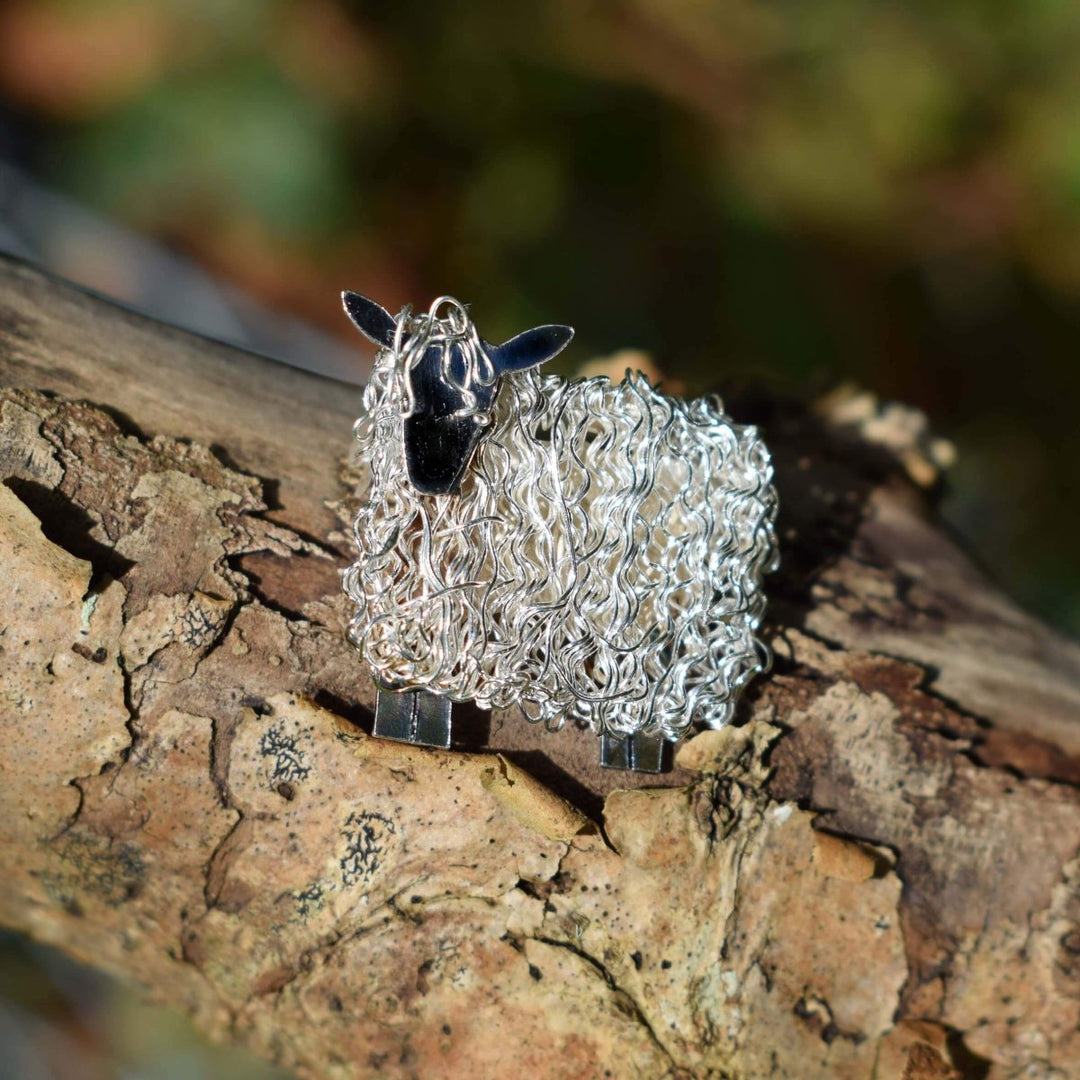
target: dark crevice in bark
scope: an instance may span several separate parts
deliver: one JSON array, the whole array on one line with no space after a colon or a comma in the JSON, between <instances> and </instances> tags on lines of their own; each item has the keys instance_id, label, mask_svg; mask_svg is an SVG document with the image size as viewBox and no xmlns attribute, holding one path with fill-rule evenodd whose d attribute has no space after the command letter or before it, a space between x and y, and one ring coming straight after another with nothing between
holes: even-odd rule
<instances>
[{"instance_id":1,"label":"dark crevice in bark","mask_svg":"<svg viewBox=\"0 0 1080 1080\"><path fill-rule=\"evenodd\" d=\"M280 499L280 480L273 478L257 475L237 462L228 448L220 443L213 443L208 446L209 452L219 463L232 472L256 479L260 486L262 498L265 505L265 512L279 511L283 508Z\"/></svg>"},{"instance_id":2,"label":"dark crevice in bark","mask_svg":"<svg viewBox=\"0 0 1080 1080\"><path fill-rule=\"evenodd\" d=\"M98 524L84 508L56 489L26 478L12 476L2 480L39 520L43 533L50 541L76 557L90 563L98 581L107 576L119 581L136 563L116 552L114 548L95 539L91 534ZM102 585L93 591L101 591Z\"/></svg>"},{"instance_id":3,"label":"dark crevice in bark","mask_svg":"<svg viewBox=\"0 0 1080 1080\"><path fill-rule=\"evenodd\" d=\"M265 509L253 512L252 516L290 530L301 540L324 554L336 559L344 558L348 554L342 551L324 537L320 537L306 531L289 521L280 520L270 516L281 512L285 509L280 496L281 482L279 478L259 474L239 463L227 446L218 442L209 444L208 451L223 466L236 474L254 479L259 483Z\"/></svg>"},{"instance_id":4,"label":"dark crevice in bark","mask_svg":"<svg viewBox=\"0 0 1080 1080\"><path fill-rule=\"evenodd\" d=\"M243 575L248 589L256 600L268 609L280 615L289 622L298 623L310 622L302 613L283 604L269 595L260 588L260 581L258 576L250 571L243 568L242 561L243 555L233 555L226 559L227 565L236 572Z\"/></svg>"},{"instance_id":5,"label":"dark crevice in bark","mask_svg":"<svg viewBox=\"0 0 1080 1080\"><path fill-rule=\"evenodd\" d=\"M79 399L71 403L100 411L111 419L122 434L136 439L145 446L153 437L146 433L130 415L117 407L88 399Z\"/></svg>"},{"instance_id":6,"label":"dark crevice in bark","mask_svg":"<svg viewBox=\"0 0 1080 1080\"><path fill-rule=\"evenodd\" d=\"M937 688L936 683L940 681L941 675L940 666L924 660L918 660L876 648L868 651L867 655L903 663L919 670L921 678L914 689L938 701L951 712L970 720L978 727L984 729L992 728L994 724L991 719L966 707ZM942 729L941 733L951 738L946 731Z\"/></svg>"},{"instance_id":7,"label":"dark crevice in bark","mask_svg":"<svg viewBox=\"0 0 1080 1080\"><path fill-rule=\"evenodd\" d=\"M629 1014L646 1032L650 1040L671 1063L673 1068L678 1068L678 1064L665 1044L658 1036L636 999L619 984L604 963L578 946L564 940L542 936L533 936L534 940L552 947L566 950L579 958L588 965L627 1008Z\"/></svg>"},{"instance_id":8,"label":"dark crevice in bark","mask_svg":"<svg viewBox=\"0 0 1080 1080\"><path fill-rule=\"evenodd\" d=\"M366 734L370 736L372 732L374 721L374 716L370 709L357 702L347 700L324 689L318 689L311 696L311 701L330 712Z\"/></svg>"},{"instance_id":9,"label":"dark crevice in bark","mask_svg":"<svg viewBox=\"0 0 1080 1080\"><path fill-rule=\"evenodd\" d=\"M953 1028L947 1028L946 1047L953 1064L960 1072L962 1080L984 1080L989 1076L993 1062L973 1052L964 1041L962 1033Z\"/></svg>"}]
</instances>

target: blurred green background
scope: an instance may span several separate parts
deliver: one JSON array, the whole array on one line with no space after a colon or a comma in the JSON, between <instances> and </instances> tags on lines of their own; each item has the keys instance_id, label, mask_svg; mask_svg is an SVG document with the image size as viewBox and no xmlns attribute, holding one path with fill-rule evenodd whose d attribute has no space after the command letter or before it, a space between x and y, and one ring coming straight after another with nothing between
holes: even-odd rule
<instances>
[{"instance_id":1,"label":"blurred green background","mask_svg":"<svg viewBox=\"0 0 1080 1080\"><path fill-rule=\"evenodd\" d=\"M1070 0L912 0L903 6L866 0L673 0L426 3L328 0L10 0L0 11L0 141L9 158L46 183L160 241L264 301L356 343L341 315L337 295L345 285L376 297L392 310L448 291L468 301L489 338L552 320L577 327L573 362L628 346L647 350L667 379L693 392L749 377L802 396L848 381L921 408L958 450L941 509L970 551L1023 603L1070 634L1080 633L1080 484L1080 365L1080 6ZM122 294L124 272L100 246L67 252L61 270Z\"/></svg>"}]
</instances>

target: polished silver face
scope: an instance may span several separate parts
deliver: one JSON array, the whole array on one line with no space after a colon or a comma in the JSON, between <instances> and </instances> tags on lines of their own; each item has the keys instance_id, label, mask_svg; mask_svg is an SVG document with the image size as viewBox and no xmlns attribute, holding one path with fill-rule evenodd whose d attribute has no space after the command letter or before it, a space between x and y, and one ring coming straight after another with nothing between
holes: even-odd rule
<instances>
[{"instance_id":1,"label":"polished silver face","mask_svg":"<svg viewBox=\"0 0 1080 1080\"><path fill-rule=\"evenodd\" d=\"M743 685L768 662L757 634L765 604L761 578L777 563L774 524L777 503L769 455L755 428L733 424L715 398L686 402L664 396L638 373L614 385L606 377L573 381L527 369L500 375L482 429L454 494L426 494L410 481L403 388L408 361L390 342L378 355L356 431L367 484L354 527L360 555L345 576L346 589L358 607L349 631L381 685L497 707L519 704L531 719L557 729L569 720L611 737L638 735L678 739L696 722L717 728L729 720Z\"/></svg>"},{"instance_id":2,"label":"polished silver face","mask_svg":"<svg viewBox=\"0 0 1080 1080\"><path fill-rule=\"evenodd\" d=\"M483 429L490 421L492 404L502 376L544 363L562 350L574 334L570 327L550 325L533 328L498 346L481 339L463 304L451 297L438 297L426 312L413 315L408 306L394 319L377 303L350 291L343 294L344 305L357 328L394 357L395 392L401 400L403 450L409 482L419 494L456 494Z\"/></svg>"}]
</instances>

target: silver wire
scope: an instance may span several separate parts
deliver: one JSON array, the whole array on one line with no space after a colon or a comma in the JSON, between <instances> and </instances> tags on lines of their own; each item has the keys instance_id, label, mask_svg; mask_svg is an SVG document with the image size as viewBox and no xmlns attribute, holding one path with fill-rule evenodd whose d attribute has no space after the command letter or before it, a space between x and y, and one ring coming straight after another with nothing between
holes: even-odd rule
<instances>
[{"instance_id":1,"label":"silver wire","mask_svg":"<svg viewBox=\"0 0 1080 1080\"><path fill-rule=\"evenodd\" d=\"M613 734L644 732L676 740L695 722L718 728L729 720L745 683L768 666L769 652L756 635L766 605L761 578L778 564L774 524L777 506L770 456L755 427L732 424L717 397L686 402L660 394L639 372L614 385L605 377L573 381L528 371L502 376L487 432L477 448L458 495L421 496L408 483L404 453L402 396L422 345L454 340L480 351L470 355L464 382L490 385L476 333L462 304L440 297L425 316L399 315L394 347L380 351L356 427L361 465L367 478L354 528L360 555L345 576L345 589L358 606L349 631L380 684L431 692L486 707L521 706L529 719L555 730L568 721ZM439 305L451 304L449 319L437 319Z\"/></svg>"},{"instance_id":2,"label":"silver wire","mask_svg":"<svg viewBox=\"0 0 1080 1080\"><path fill-rule=\"evenodd\" d=\"M413 316L409 304L396 317L392 354L400 358L394 392L400 396L402 418L413 415L416 405L412 382L407 376L417 367L432 346L439 350L441 379L462 394L465 403L452 415L473 417L480 424L489 423L490 415L478 409L475 387L490 387L497 377L494 367L463 304L452 297L442 296L434 300L426 313ZM459 380L451 364L456 346L463 363L463 377ZM445 307L449 313L440 318L439 311Z\"/></svg>"}]
</instances>

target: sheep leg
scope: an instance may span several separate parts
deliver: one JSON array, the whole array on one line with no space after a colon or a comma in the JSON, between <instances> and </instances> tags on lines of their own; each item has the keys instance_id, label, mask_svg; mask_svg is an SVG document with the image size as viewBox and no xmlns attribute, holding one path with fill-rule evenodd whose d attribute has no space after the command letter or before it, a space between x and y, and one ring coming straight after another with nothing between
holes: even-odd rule
<instances>
[{"instance_id":1,"label":"sheep leg","mask_svg":"<svg viewBox=\"0 0 1080 1080\"><path fill-rule=\"evenodd\" d=\"M375 737L446 749L450 747L452 703L449 699L422 690L412 691L395 691L379 687L373 733Z\"/></svg>"},{"instance_id":2,"label":"sheep leg","mask_svg":"<svg viewBox=\"0 0 1080 1080\"><path fill-rule=\"evenodd\" d=\"M664 757L665 741L662 736L638 732L627 736L620 736L604 732L601 736L600 763L602 767L650 773L659 773L664 771L665 767Z\"/></svg>"}]
</instances>

